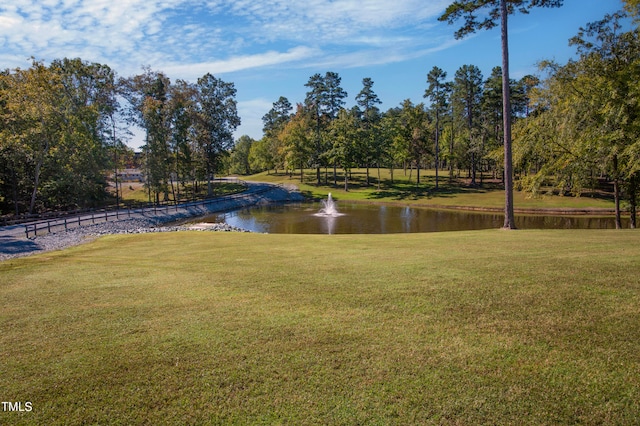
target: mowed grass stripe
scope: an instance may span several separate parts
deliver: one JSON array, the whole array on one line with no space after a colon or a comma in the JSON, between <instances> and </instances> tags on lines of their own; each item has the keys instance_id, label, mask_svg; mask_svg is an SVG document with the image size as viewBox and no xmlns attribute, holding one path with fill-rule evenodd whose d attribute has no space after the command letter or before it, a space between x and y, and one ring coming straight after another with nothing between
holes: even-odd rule
<instances>
[{"instance_id":1,"label":"mowed grass stripe","mask_svg":"<svg viewBox=\"0 0 640 426\"><path fill-rule=\"evenodd\" d=\"M189 232L106 237L76 248L0 263L0 353L3 365L0 385L3 400L32 401L32 413L0 412L0 423L23 424L494 424L635 424L640 405L640 238L636 231L490 231L389 235L274 235Z\"/></svg>"}]
</instances>

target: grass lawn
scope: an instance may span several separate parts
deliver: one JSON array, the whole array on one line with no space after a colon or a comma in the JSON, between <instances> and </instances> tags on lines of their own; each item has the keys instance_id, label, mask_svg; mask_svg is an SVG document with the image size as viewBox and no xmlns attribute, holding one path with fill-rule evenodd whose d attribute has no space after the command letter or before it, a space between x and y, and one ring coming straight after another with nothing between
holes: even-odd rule
<instances>
[{"instance_id":1,"label":"grass lawn","mask_svg":"<svg viewBox=\"0 0 640 426\"><path fill-rule=\"evenodd\" d=\"M143 183L133 182L125 182L121 184L120 202L127 206L139 204L147 204L150 202L148 190ZM214 181L213 186L214 196L220 196L238 193L246 189L243 185L232 182L226 182ZM180 188L179 197L178 202L184 202L194 201L193 184L188 184L185 193L185 188ZM207 197L207 183L201 181L196 198L201 199ZM113 198L113 203L115 206L115 187L111 186L109 190ZM170 202L174 202L173 193L168 193ZM163 194L160 199L163 200ZM153 194L151 198L153 202Z\"/></svg>"},{"instance_id":2,"label":"grass lawn","mask_svg":"<svg viewBox=\"0 0 640 426\"><path fill-rule=\"evenodd\" d=\"M640 235L637 231L487 231L391 235L277 235L187 232L104 237L94 242L63 251L0 262L0 354L2 361L0 396L3 401L31 401L34 411L21 413L0 411L0 424L68 425L73 424L347 424L534 424L638 424L640 405Z\"/></svg>"},{"instance_id":3,"label":"grass lawn","mask_svg":"<svg viewBox=\"0 0 640 426\"><path fill-rule=\"evenodd\" d=\"M259 173L242 179L297 185L303 193L312 198L325 198L330 191L336 199L346 200L409 204L436 207L464 206L479 208L504 208L504 189L497 183L486 177L483 185L472 187L464 180L455 180L449 184L447 172L440 172L439 191L435 191L435 170L421 170L421 185L416 185L416 171L404 173L402 169L394 171L394 178L392 183L390 170L381 168L381 182L380 189L377 188L377 168L370 171L370 186L366 186L366 169L354 169L348 192L344 190L343 172L339 169L337 186L333 186L333 169L328 170L328 184L324 184L326 171L322 170L322 186L317 185L315 170L305 170L302 184L300 180L299 170L291 177L283 173ZM516 209L614 209L613 197L598 193L592 193L579 197L544 194L535 196L523 191L514 191L514 204Z\"/></svg>"}]
</instances>

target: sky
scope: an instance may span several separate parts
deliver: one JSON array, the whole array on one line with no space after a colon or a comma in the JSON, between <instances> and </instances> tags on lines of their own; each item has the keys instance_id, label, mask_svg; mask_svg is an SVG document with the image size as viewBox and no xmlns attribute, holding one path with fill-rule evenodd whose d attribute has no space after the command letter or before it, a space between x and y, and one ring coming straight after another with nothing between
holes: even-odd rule
<instances>
[{"instance_id":1,"label":"sky","mask_svg":"<svg viewBox=\"0 0 640 426\"><path fill-rule=\"evenodd\" d=\"M479 32L458 41L453 36L461 22L451 25L437 20L451 0L83 0L4 0L0 5L0 69L29 68L32 57L45 63L67 57L109 65L121 78L140 74L145 66L164 73L173 81L180 79L193 82L207 73L235 85L241 125L235 133L236 138L245 134L257 140L262 137L262 117L282 95L294 105L304 100L307 89L304 85L315 73L337 72L348 95L345 107L352 107L366 77L373 79L373 89L382 102L382 111L397 106L406 98L416 103L425 101L426 75L435 65L447 72L447 79L453 79L456 70L466 64L478 65L486 79L493 67L501 65L500 29ZM622 8L621 0L566 0L560 9L535 8L527 15L512 15L509 19L510 70L512 79L538 73L536 64L545 58L564 63L575 55L575 48L568 45L568 40L584 26ZM128 143L136 149L143 143L142 132L137 131Z\"/></svg>"}]
</instances>

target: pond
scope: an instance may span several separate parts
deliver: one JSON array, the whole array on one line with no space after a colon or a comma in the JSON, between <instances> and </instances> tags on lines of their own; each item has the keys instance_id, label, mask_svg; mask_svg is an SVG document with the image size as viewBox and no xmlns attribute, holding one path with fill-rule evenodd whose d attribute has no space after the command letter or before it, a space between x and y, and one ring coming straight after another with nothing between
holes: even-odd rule
<instances>
[{"instance_id":1,"label":"pond","mask_svg":"<svg viewBox=\"0 0 640 426\"><path fill-rule=\"evenodd\" d=\"M337 205L339 215L317 215L324 206L319 203L306 203L262 206L211 215L198 219L198 222L223 223L255 232L266 233L311 234L370 234L430 232L500 228L505 220L502 213L482 213L451 210L441 210L344 202ZM595 229L616 228L613 217L516 215L516 226L521 229Z\"/></svg>"}]
</instances>

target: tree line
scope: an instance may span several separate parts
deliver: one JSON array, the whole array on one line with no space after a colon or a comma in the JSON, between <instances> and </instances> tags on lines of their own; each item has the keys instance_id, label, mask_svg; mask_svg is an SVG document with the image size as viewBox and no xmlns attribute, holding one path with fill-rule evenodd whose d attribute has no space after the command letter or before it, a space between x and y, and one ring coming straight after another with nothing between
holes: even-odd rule
<instances>
[{"instance_id":1,"label":"tree line","mask_svg":"<svg viewBox=\"0 0 640 426\"><path fill-rule=\"evenodd\" d=\"M543 62L540 68L549 75L531 94L531 107L534 111L527 120L519 123L514 130L516 137L514 160L523 173L520 185L533 192L539 192L544 185L552 185L564 191L579 194L582 188L593 186L596 181L603 178L613 183L617 227L621 228L621 202L626 201L629 209L632 227L636 228L636 208L640 182L640 88L640 32L637 24L631 31L622 31L625 12L618 12L586 26L569 42L577 48L578 58L563 65L550 61ZM629 8L638 12L638 2L629 3Z\"/></svg>"},{"instance_id":2,"label":"tree line","mask_svg":"<svg viewBox=\"0 0 640 426\"><path fill-rule=\"evenodd\" d=\"M336 72L312 75L305 86L309 88L304 101L297 103L295 109L287 97L280 97L263 117L263 138L257 141L244 137L237 142L231 157L232 172L251 173L267 170L305 173L305 169L314 168L316 182L323 183L321 169L331 169L331 179L337 185L338 168L347 190L349 171L356 166L368 169L391 168L406 168L416 172L416 183L420 185L420 170L427 168L446 170L450 179L464 172L469 176L472 184L481 184L486 172L500 177L501 164L494 153L502 145L502 101L501 68L496 66L485 80L479 67L466 64L457 70L452 81L446 81L447 73L436 66L428 73L424 95L425 102L415 104L409 99L383 112L378 106L381 102L373 89L374 83L371 78L363 78L361 91L355 97L355 105L345 108L347 93L340 85L341 79ZM512 115L519 120L527 115L529 94L538 81L534 76L527 76L522 79L511 81L512 99ZM436 188L441 177L436 174ZM367 185L371 181L367 171Z\"/></svg>"},{"instance_id":3,"label":"tree line","mask_svg":"<svg viewBox=\"0 0 640 426\"><path fill-rule=\"evenodd\" d=\"M109 197L109 174L115 180L117 197L117 171L130 161L133 154L125 142L130 137L129 126L135 124L145 130L142 165L150 200L177 198L181 189L191 182L211 181L212 175L222 168L222 161L233 145L233 133L240 123L236 106L234 85L207 73L193 84L179 79L174 84L164 73L145 68L141 74L126 78L118 78L113 70L106 65L65 58L53 61L49 66L34 60L28 69L3 70L0 75L0 211L16 214L99 206Z\"/></svg>"}]
</instances>

